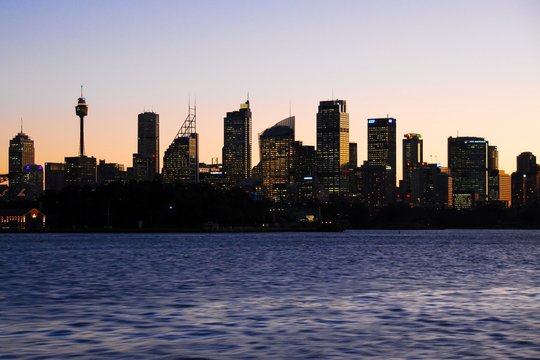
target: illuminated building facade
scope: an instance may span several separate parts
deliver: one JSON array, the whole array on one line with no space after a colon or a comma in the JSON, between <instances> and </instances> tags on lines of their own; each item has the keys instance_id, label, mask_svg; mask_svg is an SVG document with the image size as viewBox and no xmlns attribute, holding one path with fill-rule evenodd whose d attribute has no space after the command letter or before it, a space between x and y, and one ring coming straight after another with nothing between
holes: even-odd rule
<instances>
[{"instance_id":1,"label":"illuminated building facade","mask_svg":"<svg viewBox=\"0 0 540 360\"><path fill-rule=\"evenodd\" d=\"M474 137L448 137L448 164L452 178L453 188L453 199L454 207L459 209L470 208L485 203L488 195L488 143L484 138Z\"/></svg>"},{"instance_id":2,"label":"illuminated building facade","mask_svg":"<svg viewBox=\"0 0 540 360\"><path fill-rule=\"evenodd\" d=\"M152 112L145 112L138 115L138 132L137 153L133 155L133 178L137 181L153 181L158 177L160 168L159 153L159 114Z\"/></svg>"},{"instance_id":3,"label":"illuminated building facade","mask_svg":"<svg viewBox=\"0 0 540 360\"><path fill-rule=\"evenodd\" d=\"M189 106L188 111L188 115L185 120L172 143L165 152L163 163L163 183L178 184L199 183L199 164L198 141L198 135L196 131L196 107Z\"/></svg>"},{"instance_id":4,"label":"illuminated building facade","mask_svg":"<svg viewBox=\"0 0 540 360\"><path fill-rule=\"evenodd\" d=\"M35 154L34 143L29 136L23 133L21 128L21 132L17 134L14 138L10 140L9 147L9 164L8 162L9 169L10 187L14 189L20 188L24 186L24 178L23 178L25 166L34 164L35 160L34 161Z\"/></svg>"},{"instance_id":5,"label":"illuminated building facade","mask_svg":"<svg viewBox=\"0 0 540 360\"><path fill-rule=\"evenodd\" d=\"M96 157L79 156L77 157L65 157L64 186L71 186L82 187L86 186L95 187L96 183Z\"/></svg>"},{"instance_id":6,"label":"illuminated building facade","mask_svg":"<svg viewBox=\"0 0 540 360\"><path fill-rule=\"evenodd\" d=\"M265 130L259 137L260 154L262 175L262 183L268 197L275 201L284 200L284 196L288 193L288 187L294 183L294 179L292 170L294 157L295 117L290 117L277 123L273 126Z\"/></svg>"},{"instance_id":7,"label":"illuminated building facade","mask_svg":"<svg viewBox=\"0 0 540 360\"><path fill-rule=\"evenodd\" d=\"M252 136L252 115L249 100L240 105L239 111L228 112L224 120L224 144L222 152L223 168L229 186L237 186L239 182L250 177L252 165L251 166Z\"/></svg>"},{"instance_id":8,"label":"illuminated building facade","mask_svg":"<svg viewBox=\"0 0 540 360\"><path fill-rule=\"evenodd\" d=\"M383 166L388 169L389 183L392 188L395 188L396 184L396 119L392 118L373 118L368 120L368 165Z\"/></svg>"},{"instance_id":9,"label":"illuminated building facade","mask_svg":"<svg viewBox=\"0 0 540 360\"><path fill-rule=\"evenodd\" d=\"M347 112L345 100L333 100L329 101L321 101L318 106L317 121L317 168L319 181L326 189L330 195L346 195L349 191L348 187L347 168L349 164L349 115Z\"/></svg>"}]
</instances>

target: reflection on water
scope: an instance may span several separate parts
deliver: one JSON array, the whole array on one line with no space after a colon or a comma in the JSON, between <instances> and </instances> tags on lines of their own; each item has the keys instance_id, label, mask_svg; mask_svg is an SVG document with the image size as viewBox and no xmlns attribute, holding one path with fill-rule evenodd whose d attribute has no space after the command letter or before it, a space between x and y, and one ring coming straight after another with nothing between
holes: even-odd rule
<instances>
[{"instance_id":1,"label":"reflection on water","mask_svg":"<svg viewBox=\"0 0 540 360\"><path fill-rule=\"evenodd\" d=\"M215 359L274 358L355 358L371 356L382 358L540 358L540 231L484 231L364 232L339 233L209 234L123 234L0 235L0 358L65 357L75 355L94 358L211 358Z\"/></svg>"}]
</instances>

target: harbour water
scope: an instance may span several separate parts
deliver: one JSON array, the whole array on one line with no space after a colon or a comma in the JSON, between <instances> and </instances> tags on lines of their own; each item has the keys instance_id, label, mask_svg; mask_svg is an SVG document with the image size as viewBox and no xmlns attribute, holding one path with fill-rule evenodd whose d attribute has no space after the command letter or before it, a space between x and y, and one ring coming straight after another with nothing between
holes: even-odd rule
<instances>
[{"instance_id":1,"label":"harbour water","mask_svg":"<svg viewBox=\"0 0 540 360\"><path fill-rule=\"evenodd\" d=\"M149 358L265 359L318 358L424 358L428 359L459 358L540 358L540 231L513 231L446 230L440 231L350 231L340 233L144 234L0 234L0 358L63 358L67 357L144 359Z\"/></svg>"}]
</instances>

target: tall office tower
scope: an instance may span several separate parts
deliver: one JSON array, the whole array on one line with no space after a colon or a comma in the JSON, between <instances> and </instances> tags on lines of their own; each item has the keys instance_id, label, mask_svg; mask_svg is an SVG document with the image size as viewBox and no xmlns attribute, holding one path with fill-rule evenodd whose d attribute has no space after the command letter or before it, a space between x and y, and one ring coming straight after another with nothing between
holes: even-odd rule
<instances>
[{"instance_id":1,"label":"tall office tower","mask_svg":"<svg viewBox=\"0 0 540 360\"><path fill-rule=\"evenodd\" d=\"M524 152L517 156L517 171L511 174L512 200L512 206L517 207L525 206L533 204L538 199L537 195L538 187L537 181L538 175L536 160L536 157L530 152Z\"/></svg>"},{"instance_id":2,"label":"tall office tower","mask_svg":"<svg viewBox=\"0 0 540 360\"><path fill-rule=\"evenodd\" d=\"M76 114L80 119L80 135L79 156L75 157L65 157L65 167L64 182L66 186L95 186L96 182L96 159L93 157L88 157L85 155L84 138L84 118L88 113L88 107L82 93L82 85L81 87L81 96L78 100L78 104L75 108Z\"/></svg>"},{"instance_id":3,"label":"tall office tower","mask_svg":"<svg viewBox=\"0 0 540 360\"><path fill-rule=\"evenodd\" d=\"M448 137L448 164L451 173L453 185L453 206L458 209L471 208L486 202L488 194L488 143L484 138L474 137Z\"/></svg>"},{"instance_id":4,"label":"tall office tower","mask_svg":"<svg viewBox=\"0 0 540 360\"><path fill-rule=\"evenodd\" d=\"M64 183L65 165L64 163L45 163L45 191L60 191L64 187Z\"/></svg>"},{"instance_id":5,"label":"tall office tower","mask_svg":"<svg viewBox=\"0 0 540 360\"><path fill-rule=\"evenodd\" d=\"M357 143L350 142L349 145L349 169L353 169L357 167L358 166L357 157L358 159Z\"/></svg>"},{"instance_id":6,"label":"tall office tower","mask_svg":"<svg viewBox=\"0 0 540 360\"><path fill-rule=\"evenodd\" d=\"M493 146L492 145L488 146L488 171L496 170L500 169L498 168L498 164L499 156L497 146Z\"/></svg>"},{"instance_id":7,"label":"tall office tower","mask_svg":"<svg viewBox=\"0 0 540 360\"><path fill-rule=\"evenodd\" d=\"M313 199L315 190L318 183L316 175L317 173L317 154L314 146L305 145L300 141L295 141L294 146L294 151L293 170L297 194L297 201L301 203L307 202Z\"/></svg>"},{"instance_id":8,"label":"tall office tower","mask_svg":"<svg viewBox=\"0 0 540 360\"><path fill-rule=\"evenodd\" d=\"M24 166L23 177L24 191L18 194L19 197L28 200L35 200L42 195L43 191L43 167L40 165L34 164Z\"/></svg>"},{"instance_id":9,"label":"tall office tower","mask_svg":"<svg viewBox=\"0 0 540 360\"><path fill-rule=\"evenodd\" d=\"M391 187L395 187L396 181L396 119L392 118L375 118L371 119L368 119L368 161L369 165L385 166L389 171L390 180L389 183Z\"/></svg>"},{"instance_id":10,"label":"tall office tower","mask_svg":"<svg viewBox=\"0 0 540 360\"><path fill-rule=\"evenodd\" d=\"M199 168L198 145L198 135L196 131L196 106L192 107L188 105L188 115L171 144L165 152L163 163L163 182L171 184L175 183L180 184L195 183L199 182Z\"/></svg>"},{"instance_id":11,"label":"tall office tower","mask_svg":"<svg viewBox=\"0 0 540 360\"><path fill-rule=\"evenodd\" d=\"M24 180L23 178L25 166L34 164L34 158L35 152L33 140L22 131L22 125L21 128L21 132L17 134L14 138L10 140L9 149L9 169L10 187L17 189L24 185Z\"/></svg>"},{"instance_id":12,"label":"tall office tower","mask_svg":"<svg viewBox=\"0 0 540 360\"><path fill-rule=\"evenodd\" d=\"M317 168L320 183L324 186L330 195L344 195L348 193L348 180L346 172L349 161L349 115L346 111L346 100L332 100L319 102L317 117Z\"/></svg>"},{"instance_id":13,"label":"tall office tower","mask_svg":"<svg viewBox=\"0 0 540 360\"><path fill-rule=\"evenodd\" d=\"M402 177L405 188L408 186L410 191L411 178L413 166L423 163L423 142L421 134L411 133L406 133L402 141L403 150L402 157L402 171L403 175Z\"/></svg>"},{"instance_id":14,"label":"tall office tower","mask_svg":"<svg viewBox=\"0 0 540 360\"><path fill-rule=\"evenodd\" d=\"M501 196L500 187L501 189L501 179L505 181L504 171L498 169L498 151L496 146L489 145L488 148L488 200L492 202L495 201L495 202L502 201ZM503 188L505 185L503 183ZM505 201L508 204L509 203Z\"/></svg>"},{"instance_id":15,"label":"tall office tower","mask_svg":"<svg viewBox=\"0 0 540 360\"><path fill-rule=\"evenodd\" d=\"M235 186L241 181L251 176L252 124L252 115L248 99L245 103L241 104L239 111L228 112L224 120L224 144L222 152L223 165L223 169L225 173L226 180L229 186Z\"/></svg>"},{"instance_id":16,"label":"tall office tower","mask_svg":"<svg viewBox=\"0 0 540 360\"><path fill-rule=\"evenodd\" d=\"M160 166L159 157L159 114L152 112L145 112L138 115L138 132L137 153L133 154L133 178L137 181L152 181L156 179L159 173Z\"/></svg>"},{"instance_id":17,"label":"tall office tower","mask_svg":"<svg viewBox=\"0 0 540 360\"><path fill-rule=\"evenodd\" d=\"M293 171L295 127L295 116L284 119L272 126L259 135L260 157L262 172L262 182L268 197L274 201L286 200L289 185L294 183Z\"/></svg>"}]
</instances>

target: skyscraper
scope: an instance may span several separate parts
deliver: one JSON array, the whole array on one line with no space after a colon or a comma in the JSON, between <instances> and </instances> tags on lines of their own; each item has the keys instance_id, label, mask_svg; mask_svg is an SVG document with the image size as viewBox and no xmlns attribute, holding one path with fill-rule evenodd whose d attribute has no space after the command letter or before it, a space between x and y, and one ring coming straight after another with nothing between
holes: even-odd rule
<instances>
[{"instance_id":1,"label":"skyscraper","mask_svg":"<svg viewBox=\"0 0 540 360\"><path fill-rule=\"evenodd\" d=\"M385 166L389 171L389 183L391 187L395 187L396 181L396 119L392 118L373 118L368 120L368 161L369 165Z\"/></svg>"},{"instance_id":2,"label":"skyscraper","mask_svg":"<svg viewBox=\"0 0 540 360\"><path fill-rule=\"evenodd\" d=\"M287 187L294 183L294 179L292 170L294 157L295 116L284 119L273 126L265 130L259 137L260 155L262 171L262 182L269 198L275 201L282 200L287 193Z\"/></svg>"},{"instance_id":3,"label":"skyscraper","mask_svg":"<svg viewBox=\"0 0 540 360\"><path fill-rule=\"evenodd\" d=\"M136 181L151 181L155 180L159 173L160 166L159 157L159 115L153 112L145 112L138 115L138 132L137 153L133 154L133 176Z\"/></svg>"},{"instance_id":4,"label":"skyscraper","mask_svg":"<svg viewBox=\"0 0 540 360\"><path fill-rule=\"evenodd\" d=\"M192 108L190 104L188 107L188 115L185 120L173 141L166 151L164 156L163 167L163 181L170 184L175 183L185 184L190 183L198 183L199 178L198 135L196 131L196 106Z\"/></svg>"},{"instance_id":5,"label":"skyscraper","mask_svg":"<svg viewBox=\"0 0 540 360\"><path fill-rule=\"evenodd\" d=\"M402 178L404 183L410 185L411 180L412 168L416 165L423 163L423 142L421 134L411 133L406 133L402 141L403 148L402 161L402 170L403 174Z\"/></svg>"},{"instance_id":6,"label":"skyscraper","mask_svg":"<svg viewBox=\"0 0 540 360\"><path fill-rule=\"evenodd\" d=\"M537 193L538 189L538 173L536 161L536 157L530 152L524 152L517 156L517 170L511 176L512 198L512 206L518 207L530 205L537 201L538 197Z\"/></svg>"},{"instance_id":7,"label":"skyscraper","mask_svg":"<svg viewBox=\"0 0 540 360\"><path fill-rule=\"evenodd\" d=\"M334 195L343 195L348 193L348 181L346 173L349 162L349 115L346 111L346 100L332 100L319 102L317 117L317 168L320 183L325 187L329 194Z\"/></svg>"},{"instance_id":8,"label":"skyscraper","mask_svg":"<svg viewBox=\"0 0 540 360\"><path fill-rule=\"evenodd\" d=\"M248 99L245 103L241 104L239 111L228 112L224 120L224 144L222 152L223 165L223 169L225 173L226 180L229 186L236 186L242 180L248 178L251 174L252 126L252 115Z\"/></svg>"},{"instance_id":9,"label":"skyscraper","mask_svg":"<svg viewBox=\"0 0 540 360\"><path fill-rule=\"evenodd\" d=\"M10 187L15 188L21 188L24 184L24 172L25 166L34 164L34 158L35 154L34 143L29 136L24 133L21 127L21 132L16 135L10 142L9 147L9 169Z\"/></svg>"},{"instance_id":10,"label":"skyscraper","mask_svg":"<svg viewBox=\"0 0 540 360\"><path fill-rule=\"evenodd\" d=\"M351 142L349 144L349 169L353 169L357 167L358 165L357 159L358 157L358 153L357 149L358 149L357 143Z\"/></svg>"},{"instance_id":11,"label":"skyscraper","mask_svg":"<svg viewBox=\"0 0 540 360\"><path fill-rule=\"evenodd\" d=\"M488 190L488 143L484 138L474 137L448 137L448 164L452 177L453 191L453 203L455 208L470 208L483 203L487 200Z\"/></svg>"}]
</instances>

